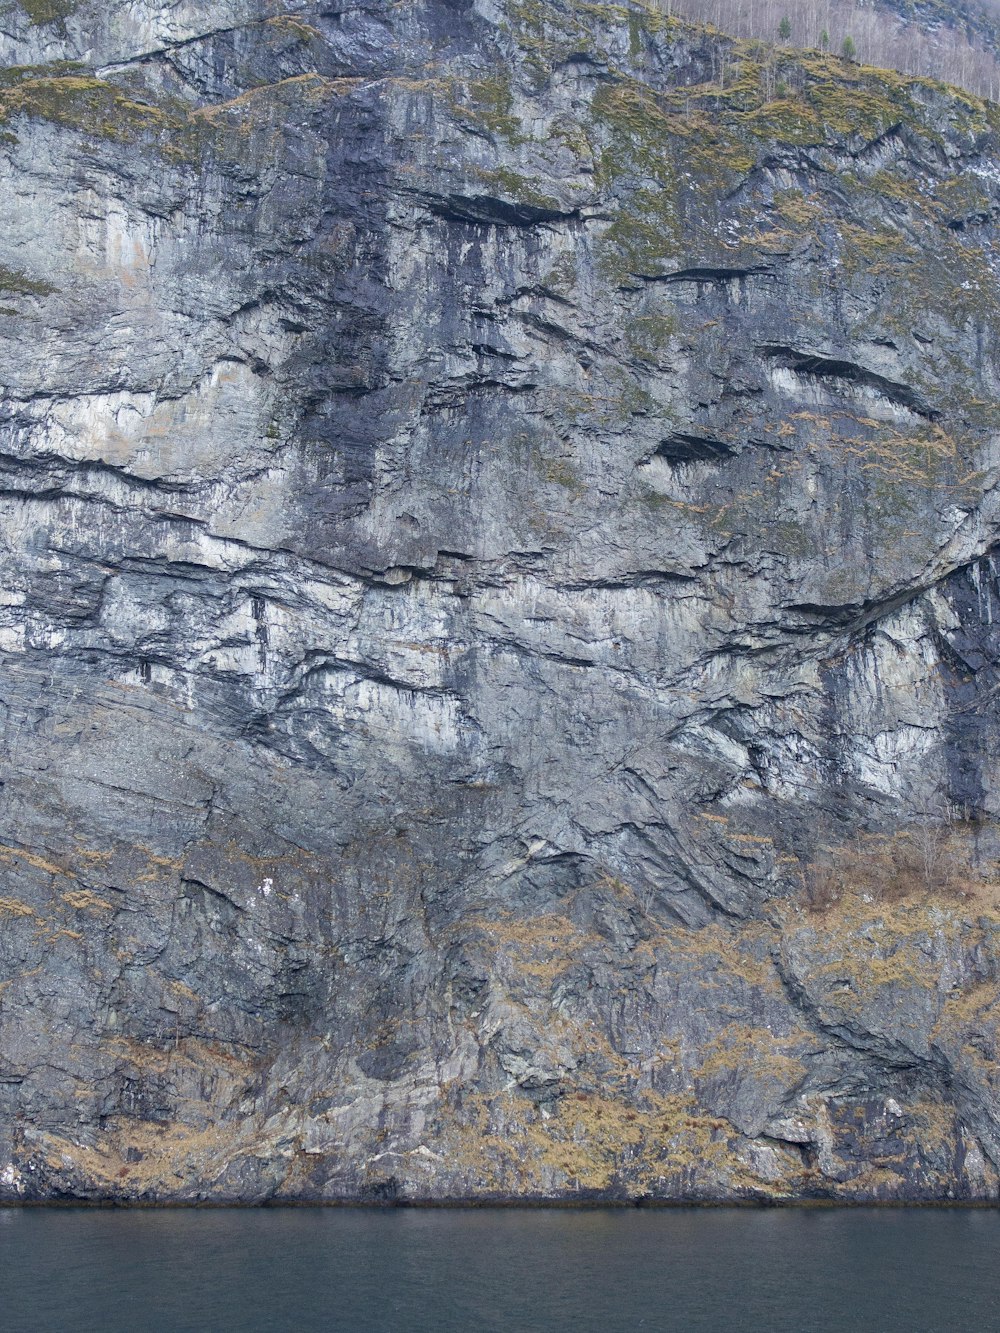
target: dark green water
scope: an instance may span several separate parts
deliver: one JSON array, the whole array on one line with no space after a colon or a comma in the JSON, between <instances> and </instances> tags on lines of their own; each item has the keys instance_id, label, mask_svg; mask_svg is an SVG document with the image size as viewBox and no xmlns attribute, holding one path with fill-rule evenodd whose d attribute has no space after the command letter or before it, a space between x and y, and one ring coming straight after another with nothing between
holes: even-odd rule
<instances>
[{"instance_id":1,"label":"dark green water","mask_svg":"<svg viewBox=\"0 0 1000 1333\"><path fill-rule=\"evenodd\" d=\"M444 1333L472 1330L578 1330L835 1331L1000 1330L1000 1211L952 1210L410 1211L313 1210L110 1211L31 1209L0 1211L0 1328L5 1333L38 1330L122 1331L324 1330Z\"/></svg>"}]
</instances>

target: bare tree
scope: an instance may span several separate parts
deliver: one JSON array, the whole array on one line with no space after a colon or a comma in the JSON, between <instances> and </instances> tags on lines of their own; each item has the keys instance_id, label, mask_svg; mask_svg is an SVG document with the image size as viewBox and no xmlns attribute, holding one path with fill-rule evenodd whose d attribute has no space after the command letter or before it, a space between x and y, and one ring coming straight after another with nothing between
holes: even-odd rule
<instances>
[{"instance_id":1,"label":"bare tree","mask_svg":"<svg viewBox=\"0 0 1000 1333\"><path fill-rule=\"evenodd\" d=\"M788 0L647 0L663 13L710 24L735 36L773 42L778 35L785 42L788 27L792 40L804 46L844 54L865 64L898 69L903 72L957 84L991 100L1000 93L1000 31L994 27L1000 18L1000 0L969 0L956 8L953 23L908 18L875 0L795 0L793 25L788 17Z\"/></svg>"}]
</instances>

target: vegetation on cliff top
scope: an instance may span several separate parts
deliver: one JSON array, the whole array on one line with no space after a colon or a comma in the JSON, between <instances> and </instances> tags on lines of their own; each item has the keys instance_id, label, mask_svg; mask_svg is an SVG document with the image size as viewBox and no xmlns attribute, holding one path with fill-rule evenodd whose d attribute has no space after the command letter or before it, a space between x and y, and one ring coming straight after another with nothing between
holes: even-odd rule
<instances>
[{"instance_id":1,"label":"vegetation on cliff top","mask_svg":"<svg viewBox=\"0 0 1000 1333\"><path fill-rule=\"evenodd\" d=\"M453 108L517 154L532 141L519 112L527 97L540 94L557 68L580 52L607 68L588 109L574 126L560 120L559 137L617 206L603 242L605 275L626 285L635 275L659 273L692 244L714 252L734 244L720 232L720 206L747 184L756 166L775 151L820 149L853 159L863 145L891 136L923 145L917 154L932 163L950 142L985 152L1000 127L1000 107L934 80L869 68L818 50L793 50L752 40L738 40L644 6L599 5L586 0L512 0L507 9L509 31L524 54L519 68L492 72L452 93ZM907 284L906 267L914 252L908 232L915 218L937 224L948 206L929 179L915 180L911 161L874 171L839 169L837 187L859 205L859 216L842 229L846 263L855 255L871 277L881 270ZM826 202L796 210L786 190L786 207L771 211L755 241L746 231L743 250L780 250L813 232L818 219L833 223ZM952 259L954 299L967 305L986 290L968 266L978 264L968 245L959 255L955 236L943 246ZM965 173L951 207L966 216L989 215L992 201ZM520 192L549 196L552 182L518 172ZM685 74L665 81L652 73L669 69L664 55L673 46ZM868 204L877 198L880 222L874 226ZM885 203L900 205L886 217Z\"/></svg>"},{"instance_id":2,"label":"vegetation on cliff top","mask_svg":"<svg viewBox=\"0 0 1000 1333\"><path fill-rule=\"evenodd\" d=\"M654 10L709 24L735 36L836 53L873 65L890 67L915 75L942 79L993 99L1000 95L1000 10L988 0L880 0L863 6L849 0L689 0L649 0Z\"/></svg>"}]
</instances>

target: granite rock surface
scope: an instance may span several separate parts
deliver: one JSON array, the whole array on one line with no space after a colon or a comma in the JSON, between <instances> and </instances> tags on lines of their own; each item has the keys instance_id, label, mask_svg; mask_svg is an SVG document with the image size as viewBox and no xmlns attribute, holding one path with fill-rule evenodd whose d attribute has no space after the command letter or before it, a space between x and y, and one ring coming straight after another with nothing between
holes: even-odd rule
<instances>
[{"instance_id":1,"label":"granite rock surface","mask_svg":"<svg viewBox=\"0 0 1000 1333\"><path fill-rule=\"evenodd\" d=\"M1000 111L963 94L813 54L768 53L645 12L572 0L21 1L0 14L0 335L4 378L0 408L0 1200L997 1199L1000 1164L1000 893L995 886L1000 785L1000 384Z\"/></svg>"}]
</instances>

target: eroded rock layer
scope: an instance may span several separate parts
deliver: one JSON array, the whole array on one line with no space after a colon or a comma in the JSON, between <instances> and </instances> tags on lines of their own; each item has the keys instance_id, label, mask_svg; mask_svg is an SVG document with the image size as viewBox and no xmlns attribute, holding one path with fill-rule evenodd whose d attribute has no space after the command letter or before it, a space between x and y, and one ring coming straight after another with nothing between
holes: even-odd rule
<instances>
[{"instance_id":1,"label":"eroded rock layer","mask_svg":"<svg viewBox=\"0 0 1000 1333\"><path fill-rule=\"evenodd\" d=\"M991 880L1000 789L998 262L1000 113L968 96L815 55L768 55L645 12L566 0L320 0L183 4L22 0L0 16L2 403L0 407L0 716L3 724L0 919L0 1197L9 1199L996 1198L1000 1157L997 1069L1000 913Z\"/></svg>"}]
</instances>

